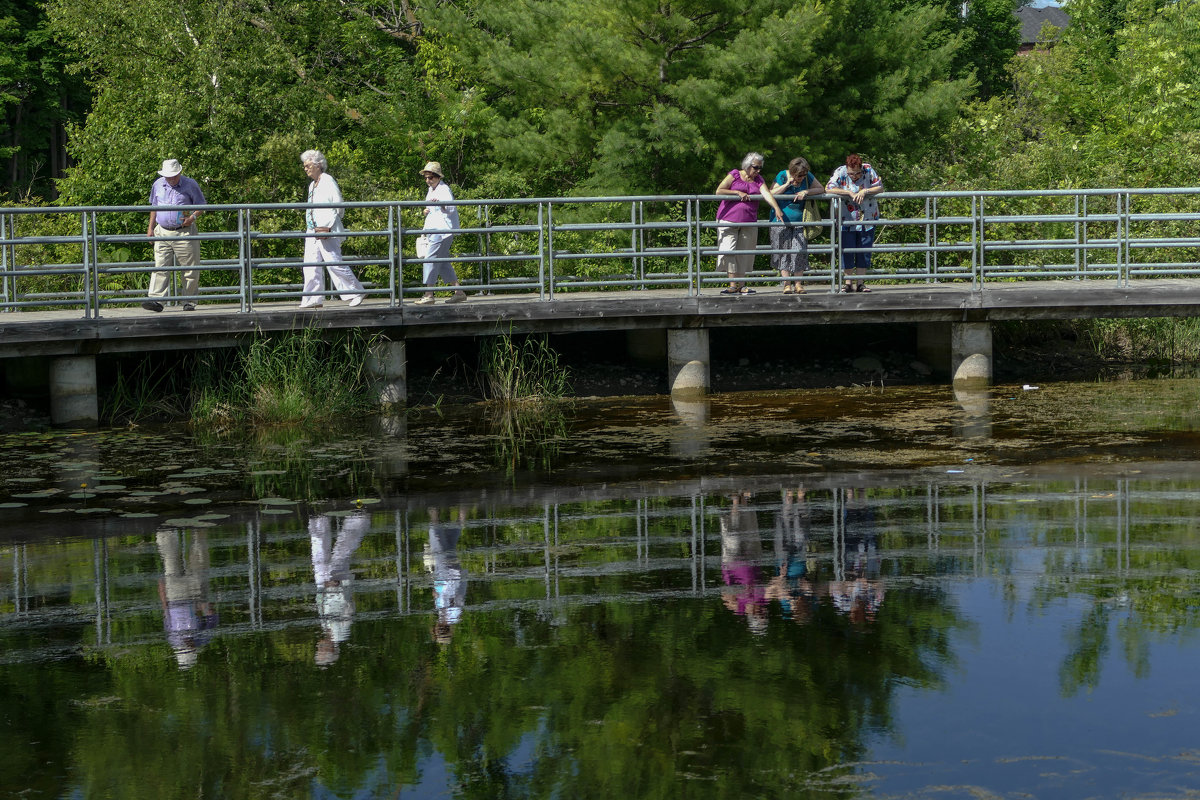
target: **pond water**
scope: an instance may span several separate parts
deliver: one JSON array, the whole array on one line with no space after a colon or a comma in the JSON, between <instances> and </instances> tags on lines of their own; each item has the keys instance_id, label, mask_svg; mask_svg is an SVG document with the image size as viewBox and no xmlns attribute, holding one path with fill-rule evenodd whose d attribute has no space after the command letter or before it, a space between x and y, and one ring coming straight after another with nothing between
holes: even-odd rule
<instances>
[{"instance_id":1,"label":"pond water","mask_svg":"<svg viewBox=\"0 0 1200 800\"><path fill-rule=\"evenodd\" d=\"M661 398L581 402L558 413L502 415L476 407L367 420L336 433L199 434L173 428L5 436L0 449L0 798L712 797L905 798L1192 798L1200 796L1200 712L1194 670L1200 659L1200 474L1196 380L997 387L968 396L937 388L728 395L686 405Z\"/></svg>"}]
</instances>

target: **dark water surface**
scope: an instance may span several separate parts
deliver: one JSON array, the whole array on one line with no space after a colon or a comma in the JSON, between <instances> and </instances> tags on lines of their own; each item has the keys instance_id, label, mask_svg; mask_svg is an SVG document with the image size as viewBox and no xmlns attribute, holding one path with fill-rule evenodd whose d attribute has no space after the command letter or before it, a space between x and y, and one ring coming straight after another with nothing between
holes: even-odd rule
<instances>
[{"instance_id":1,"label":"dark water surface","mask_svg":"<svg viewBox=\"0 0 1200 800\"><path fill-rule=\"evenodd\" d=\"M334 434L286 432L222 435L145 429L0 437L0 797L43 798L660 798L1200 798L1200 580L1199 382L1175 380L996 388L970 397L937 388L728 395L697 404L638 398L578 404L558 414L503 415L478 407L371 421Z\"/></svg>"}]
</instances>

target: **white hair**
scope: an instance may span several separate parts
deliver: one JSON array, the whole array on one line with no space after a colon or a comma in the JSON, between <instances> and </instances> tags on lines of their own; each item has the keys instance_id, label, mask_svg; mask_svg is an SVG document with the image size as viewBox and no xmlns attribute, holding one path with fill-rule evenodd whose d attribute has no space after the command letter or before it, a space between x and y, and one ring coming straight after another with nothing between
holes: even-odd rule
<instances>
[{"instance_id":1,"label":"white hair","mask_svg":"<svg viewBox=\"0 0 1200 800\"><path fill-rule=\"evenodd\" d=\"M756 162L761 164L765 163L765 157L760 153L751 151L745 155L741 163L741 169L744 171Z\"/></svg>"},{"instance_id":2,"label":"white hair","mask_svg":"<svg viewBox=\"0 0 1200 800\"><path fill-rule=\"evenodd\" d=\"M328 172L328 163L324 155L318 150L309 149L303 152L300 157L302 164L314 164L319 167L322 172Z\"/></svg>"}]
</instances>

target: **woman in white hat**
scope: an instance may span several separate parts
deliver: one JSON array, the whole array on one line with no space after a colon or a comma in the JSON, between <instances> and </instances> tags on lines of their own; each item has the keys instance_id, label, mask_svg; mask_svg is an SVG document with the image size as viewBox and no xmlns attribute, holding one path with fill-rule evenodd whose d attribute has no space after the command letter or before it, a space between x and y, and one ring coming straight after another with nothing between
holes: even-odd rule
<instances>
[{"instance_id":1,"label":"woman in white hat","mask_svg":"<svg viewBox=\"0 0 1200 800\"><path fill-rule=\"evenodd\" d=\"M423 283L429 289L417 304L431 304L436 301L432 289L440 278L449 286L459 287L459 283L453 265L449 260L453 233L436 231L450 231L459 228L459 218L456 205L429 205L424 208L425 219L423 227L424 253L417 253L427 259L423 267ZM440 163L430 161L419 172L425 179L428 187L426 203L450 203L454 201L453 193L443 179L443 173ZM467 299L465 292L458 288L446 303L456 303Z\"/></svg>"},{"instance_id":2,"label":"woman in white hat","mask_svg":"<svg viewBox=\"0 0 1200 800\"><path fill-rule=\"evenodd\" d=\"M328 270L332 284L349 306L358 306L366 297L364 288L351 269L342 263L341 245L345 229L342 222L343 208L310 208L305 211L307 236L305 240L303 297L299 308L321 308L325 298L325 279L324 268ZM319 150L306 150L300 158L305 172L311 180L308 191L308 204L322 203L338 204L343 201L339 186L332 176L327 173L327 160Z\"/></svg>"}]
</instances>

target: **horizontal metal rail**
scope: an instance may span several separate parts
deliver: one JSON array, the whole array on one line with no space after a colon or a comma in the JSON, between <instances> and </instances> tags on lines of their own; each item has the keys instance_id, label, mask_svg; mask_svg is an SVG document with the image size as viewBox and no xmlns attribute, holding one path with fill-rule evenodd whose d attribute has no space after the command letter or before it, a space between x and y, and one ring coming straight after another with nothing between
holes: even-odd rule
<instances>
[{"instance_id":1,"label":"horizontal metal rail","mask_svg":"<svg viewBox=\"0 0 1200 800\"><path fill-rule=\"evenodd\" d=\"M304 211L315 207L343 209L347 223L341 263L357 271L371 296L394 306L426 291L423 276L430 265L451 263L467 292L502 293L552 299L558 291L673 289L692 296L729 280L717 262L726 253L717 245L716 205L722 198L711 195L456 200L464 226L456 230L448 258L417 257L423 208L433 204L420 201L343 203L330 206L275 204L208 205L197 236L202 248L200 294L173 297L174 302L231 302L247 313L264 304L297 303L302 294L302 260ZM821 230L807 245L809 270L795 280L836 288L844 279L843 258L869 249L847 247L842 233L852 224L876 229L868 281L891 283L970 282L973 288L1008 280L1115 280L1125 289L1133 278L1180 278L1200 274L1200 188L1082 190L918 192L880 193L881 220L843 222L840 198L817 196L824 218L804 226ZM37 207L0 207L0 311L79 309L85 318L99 317L106 308L139 304L154 268L153 238L144 233L149 206ZM780 279L770 257L784 253L760 242L748 282L771 284ZM762 219L749 227L770 229L774 223ZM176 285L181 267L168 266Z\"/></svg>"}]
</instances>

